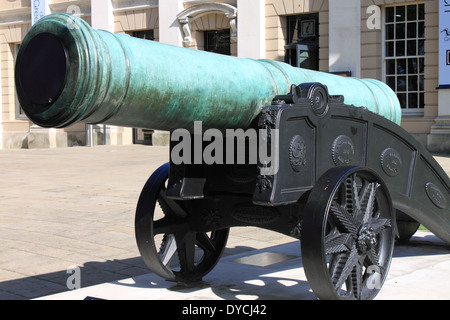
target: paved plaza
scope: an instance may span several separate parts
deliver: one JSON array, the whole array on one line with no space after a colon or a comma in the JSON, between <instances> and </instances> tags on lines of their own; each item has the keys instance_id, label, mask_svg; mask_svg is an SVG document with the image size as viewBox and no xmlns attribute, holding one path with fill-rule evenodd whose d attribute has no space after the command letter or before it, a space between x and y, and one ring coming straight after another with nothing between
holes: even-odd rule
<instances>
[{"instance_id":1,"label":"paved plaza","mask_svg":"<svg viewBox=\"0 0 450 320\"><path fill-rule=\"evenodd\" d=\"M140 258L134 236L134 218L135 208L141 189L151 173L168 160L168 147L134 145L130 146L98 146L93 148L79 147L54 149L0 150L0 300L31 299L67 292L67 281L72 267L79 267L81 271L81 288L86 288L131 279L150 279L149 271ZM406 261L408 268L426 268L427 272L436 271L435 278L450 271L450 247L428 233L421 233L421 237L395 250L394 259ZM299 243L293 245L293 239L276 233L255 228L234 228L231 232L225 253L226 257L242 257L263 252L266 248L293 249L292 255L300 257ZM448 284L437 281L433 288L445 299L450 299ZM450 174L450 157L436 157L446 171ZM398 265L393 270L393 276L407 276L418 270L407 272ZM400 278L395 278L385 297L392 298ZM312 298L306 281L302 286L306 298ZM422 287L419 283L415 288L420 291ZM411 294L397 298L411 298ZM115 298L122 298L119 292ZM176 297L183 300L183 294Z\"/></svg>"}]
</instances>

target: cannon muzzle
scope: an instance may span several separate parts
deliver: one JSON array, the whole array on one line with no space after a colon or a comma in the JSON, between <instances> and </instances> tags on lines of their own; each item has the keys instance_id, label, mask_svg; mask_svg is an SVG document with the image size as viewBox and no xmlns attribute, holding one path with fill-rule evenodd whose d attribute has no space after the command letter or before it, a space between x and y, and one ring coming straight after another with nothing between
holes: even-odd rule
<instances>
[{"instance_id":1,"label":"cannon muzzle","mask_svg":"<svg viewBox=\"0 0 450 320\"><path fill-rule=\"evenodd\" d=\"M343 94L346 104L366 108L399 124L401 118L400 105L394 92L384 83L374 80L363 80L296 68L283 63L267 60L243 59L173 46L100 30L94 30L83 20L64 14L52 14L42 19L32 27L24 39L17 57L15 78L18 98L25 113L36 124L43 127L64 127L78 122L97 123L172 131L178 128L192 128L194 121L202 121L203 128L247 128L265 106L270 105L275 96L288 94L291 84L319 82L327 86L330 94Z\"/></svg>"}]
</instances>

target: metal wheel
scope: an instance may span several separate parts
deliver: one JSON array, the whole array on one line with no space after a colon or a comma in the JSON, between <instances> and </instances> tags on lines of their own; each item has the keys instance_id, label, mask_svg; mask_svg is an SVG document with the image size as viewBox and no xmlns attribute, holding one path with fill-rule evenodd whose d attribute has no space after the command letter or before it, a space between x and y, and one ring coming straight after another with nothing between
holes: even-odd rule
<instances>
[{"instance_id":1,"label":"metal wheel","mask_svg":"<svg viewBox=\"0 0 450 320\"><path fill-rule=\"evenodd\" d=\"M412 221L400 221L396 220L397 226L397 232L398 230L397 240L401 242L405 242L407 241L416 233L420 226L420 223Z\"/></svg>"},{"instance_id":2,"label":"metal wheel","mask_svg":"<svg viewBox=\"0 0 450 320\"><path fill-rule=\"evenodd\" d=\"M182 201L177 201L167 198L165 192L169 169L169 164L165 164L155 171L144 186L137 205L135 221L135 231L137 244L142 257L147 266L155 273L167 280L188 283L198 281L214 268L221 255L228 239L229 229L220 230L209 232L194 232L190 226L189 213Z\"/></svg>"},{"instance_id":3,"label":"metal wheel","mask_svg":"<svg viewBox=\"0 0 450 320\"><path fill-rule=\"evenodd\" d=\"M396 228L397 226L396 240L400 242L407 242L416 232L419 228L420 227L420 223L414 220L400 210L396 210Z\"/></svg>"},{"instance_id":4,"label":"metal wheel","mask_svg":"<svg viewBox=\"0 0 450 320\"><path fill-rule=\"evenodd\" d=\"M377 175L369 169L353 167L337 167L330 170L321 177L313 189L306 204L302 230L301 244L303 264L308 281L314 293L321 299L373 299L379 291L386 277L391 261L395 238L395 216L390 195L385 185Z\"/></svg>"}]
</instances>

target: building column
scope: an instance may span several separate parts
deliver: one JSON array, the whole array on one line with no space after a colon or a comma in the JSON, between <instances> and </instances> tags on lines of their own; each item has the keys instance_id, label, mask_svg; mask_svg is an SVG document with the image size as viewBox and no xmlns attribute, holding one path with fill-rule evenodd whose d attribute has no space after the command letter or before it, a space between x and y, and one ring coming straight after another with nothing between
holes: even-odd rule
<instances>
[{"instance_id":1,"label":"building column","mask_svg":"<svg viewBox=\"0 0 450 320\"><path fill-rule=\"evenodd\" d=\"M177 15L184 10L183 0L165 0L163 1L159 1L158 10L159 8L159 42L160 42L177 46L183 46L183 38L181 30L181 26L177 18Z\"/></svg>"},{"instance_id":2,"label":"building column","mask_svg":"<svg viewBox=\"0 0 450 320\"><path fill-rule=\"evenodd\" d=\"M430 133L427 138L427 148L430 152L437 153L450 153L450 103L449 105L450 97L450 88L448 89L440 89L438 92L438 117L434 120L435 124L431 128Z\"/></svg>"},{"instance_id":3,"label":"building column","mask_svg":"<svg viewBox=\"0 0 450 320\"><path fill-rule=\"evenodd\" d=\"M238 57L244 58L265 59L265 0L237 0L237 7L238 12L237 19L237 26L238 34L237 41Z\"/></svg>"},{"instance_id":4,"label":"building column","mask_svg":"<svg viewBox=\"0 0 450 320\"><path fill-rule=\"evenodd\" d=\"M361 0L329 0L329 71L334 72L351 71L353 77L361 77Z\"/></svg>"},{"instance_id":5,"label":"building column","mask_svg":"<svg viewBox=\"0 0 450 320\"><path fill-rule=\"evenodd\" d=\"M1 76L2 72L1 62L0 65L0 150L3 149L3 105L2 88L2 80Z\"/></svg>"},{"instance_id":6,"label":"building column","mask_svg":"<svg viewBox=\"0 0 450 320\"><path fill-rule=\"evenodd\" d=\"M43 148L54 148L67 147L68 145L67 136L66 132L61 131L61 129L49 128L43 128L36 125L30 126L30 131L28 135L28 149Z\"/></svg>"},{"instance_id":7,"label":"building column","mask_svg":"<svg viewBox=\"0 0 450 320\"><path fill-rule=\"evenodd\" d=\"M159 1L158 7L159 13L159 42L177 46L183 46L183 37L181 29L181 25L176 16L184 10L183 0L165 0L163 1ZM170 142L170 134L166 131L155 130L152 136L152 144L158 146L168 146Z\"/></svg>"},{"instance_id":8,"label":"building column","mask_svg":"<svg viewBox=\"0 0 450 320\"><path fill-rule=\"evenodd\" d=\"M113 9L112 0L91 0L91 11L92 19L91 17L92 28L96 29L100 29L112 32L114 32L114 16Z\"/></svg>"},{"instance_id":9,"label":"building column","mask_svg":"<svg viewBox=\"0 0 450 320\"><path fill-rule=\"evenodd\" d=\"M432 126L431 131L427 138L427 147L429 151L437 153L450 153L450 68L450 37L448 34L448 30L450 30L450 4L447 4L447 1L439 1L438 7L439 19L439 28L437 29L439 42L439 69L438 106L438 116L435 120L435 124Z\"/></svg>"},{"instance_id":10,"label":"building column","mask_svg":"<svg viewBox=\"0 0 450 320\"><path fill-rule=\"evenodd\" d=\"M125 139L124 137L131 137L132 128L120 128L116 126L105 125L94 125L92 132L93 136L91 137L93 145L98 144L114 145L123 144L132 144L132 138ZM114 33L115 29L114 22L114 10L112 0L91 0L91 20L92 28L96 29L105 30Z\"/></svg>"}]
</instances>

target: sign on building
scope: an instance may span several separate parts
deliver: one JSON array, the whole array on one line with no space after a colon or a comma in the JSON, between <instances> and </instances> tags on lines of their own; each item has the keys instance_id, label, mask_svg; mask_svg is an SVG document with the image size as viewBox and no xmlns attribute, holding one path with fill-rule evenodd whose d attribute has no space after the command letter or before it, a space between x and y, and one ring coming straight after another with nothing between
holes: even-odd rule
<instances>
[{"instance_id":1,"label":"sign on building","mask_svg":"<svg viewBox=\"0 0 450 320\"><path fill-rule=\"evenodd\" d=\"M450 0L439 0L440 4L439 13L439 53L439 87L450 87Z\"/></svg>"},{"instance_id":2,"label":"sign on building","mask_svg":"<svg viewBox=\"0 0 450 320\"><path fill-rule=\"evenodd\" d=\"M33 26L39 19L40 19L45 16L46 12L47 0L31 0L31 21Z\"/></svg>"}]
</instances>

